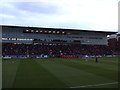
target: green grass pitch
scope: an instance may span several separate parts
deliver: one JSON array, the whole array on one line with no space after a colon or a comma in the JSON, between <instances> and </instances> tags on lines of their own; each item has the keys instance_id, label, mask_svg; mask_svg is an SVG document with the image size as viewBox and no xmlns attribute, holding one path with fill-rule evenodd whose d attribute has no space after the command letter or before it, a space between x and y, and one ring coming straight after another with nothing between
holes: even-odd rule
<instances>
[{"instance_id":1,"label":"green grass pitch","mask_svg":"<svg viewBox=\"0 0 120 90\"><path fill-rule=\"evenodd\" d=\"M53 58L35 59L3 59L2 62L2 88L118 88L118 61L117 57L102 57L98 59L98 63L97 61L96 63L94 58L90 58L88 61L84 61L86 60L82 58L77 59L79 58L74 59L74 58L69 59L57 58Z\"/></svg>"}]
</instances>

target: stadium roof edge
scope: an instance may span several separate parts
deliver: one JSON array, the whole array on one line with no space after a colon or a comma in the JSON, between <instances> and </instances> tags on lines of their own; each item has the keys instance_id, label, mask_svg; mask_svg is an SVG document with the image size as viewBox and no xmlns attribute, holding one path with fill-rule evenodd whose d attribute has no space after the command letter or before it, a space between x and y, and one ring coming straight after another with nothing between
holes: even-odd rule
<instances>
[{"instance_id":1,"label":"stadium roof edge","mask_svg":"<svg viewBox=\"0 0 120 90\"><path fill-rule=\"evenodd\" d=\"M37 28L41 29L39 28L45 29L49 29L62 30L67 30L74 31L72 30L76 31L89 32L96 32L110 34L116 34L117 32L104 31L100 31L90 30L76 29L72 29L62 28L50 28L46 27L48 28L42 27L36 27L24 26L18 26L6 25L0 25L0 26L5 27L16 27L20 28L18 27L23 28L34 28L39 29Z\"/></svg>"}]
</instances>

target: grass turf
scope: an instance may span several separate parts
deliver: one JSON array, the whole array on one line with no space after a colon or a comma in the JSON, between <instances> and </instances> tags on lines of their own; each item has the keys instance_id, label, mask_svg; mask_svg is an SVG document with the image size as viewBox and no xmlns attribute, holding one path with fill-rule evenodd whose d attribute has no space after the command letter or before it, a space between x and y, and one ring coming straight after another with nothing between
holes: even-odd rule
<instances>
[{"instance_id":1,"label":"grass turf","mask_svg":"<svg viewBox=\"0 0 120 90\"><path fill-rule=\"evenodd\" d=\"M98 63L97 61L96 63L94 58L90 58L89 61L84 61L86 60L81 58L77 59L72 59L74 58L69 59L55 58L35 59L10 59L6 60L6 59L3 60L2 71L3 76L2 83L3 88L68 88L80 86L86 86L81 88L118 88L118 84L113 82L118 82L118 61L117 57L102 57L98 59ZM112 84L107 84L109 83L114 83ZM103 85L98 85L100 84L105 84Z\"/></svg>"}]
</instances>

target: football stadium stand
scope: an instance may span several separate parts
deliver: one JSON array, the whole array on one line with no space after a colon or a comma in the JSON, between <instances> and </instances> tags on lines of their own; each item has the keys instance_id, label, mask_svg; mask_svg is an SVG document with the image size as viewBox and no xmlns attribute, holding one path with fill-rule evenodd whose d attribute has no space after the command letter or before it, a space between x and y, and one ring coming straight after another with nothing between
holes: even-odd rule
<instances>
[{"instance_id":1,"label":"football stadium stand","mask_svg":"<svg viewBox=\"0 0 120 90\"><path fill-rule=\"evenodd\" d=\"M117 33L118 32L110 32L98 31L84 30L68 29L52 28L32 27L14 26L10 26L2 25L2 56L5 57L45 57L52 57L71 58L75 58L80 57L84 55L94 56L95 55L99 55L103 56L108 55L113 55L114 50L113 50L108 46L107 35L109 35Z\"/></svg>"},{"instance_id":2,"label":"football stadium stand","mask_svg":"<svg viewBox=\"0 0 120 90\"><path fill-rule=\"evenodd\" d=\"M114 34L109 37L108 40L108 44L111 50L115 53L120 55L120 34L118 33L119 34Z\"/></svg>"}]
</instances>

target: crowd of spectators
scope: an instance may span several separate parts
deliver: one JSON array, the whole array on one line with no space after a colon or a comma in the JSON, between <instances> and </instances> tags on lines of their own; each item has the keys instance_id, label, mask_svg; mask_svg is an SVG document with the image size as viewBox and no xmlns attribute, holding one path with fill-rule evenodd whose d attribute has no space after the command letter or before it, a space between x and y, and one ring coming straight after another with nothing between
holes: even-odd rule
<instances>
[{"instance_id":1,"label":"crowd of spectators","mask_svg":"<svg viewBox=\"0 0 120 90\"><path fill-rule=\"evenodd\" d=\"M47 55L52 56L52 55L56 56L65 55L79 55L77 56L82 55L111 55L113 53L111 49L108 46L104 45L89 45L73 44L35 44L37 45L31 44L17 44L7 43L3 43L2 46L2 52L3 56L10 55Z\"/></svg>"}]
</instances>

